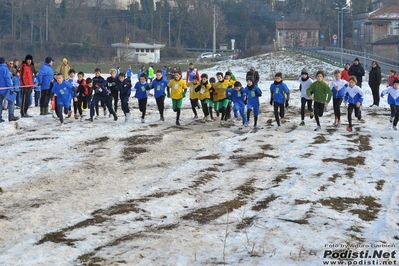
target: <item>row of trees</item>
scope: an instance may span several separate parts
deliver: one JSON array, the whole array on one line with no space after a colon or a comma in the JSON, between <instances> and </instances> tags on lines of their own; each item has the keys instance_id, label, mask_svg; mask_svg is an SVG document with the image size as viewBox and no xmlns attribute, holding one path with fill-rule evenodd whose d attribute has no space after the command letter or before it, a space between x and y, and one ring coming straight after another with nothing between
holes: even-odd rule
<instances>
[{"instance_id":1,"label":"row of trees","mask_svg":"<svg viewBox=\"0 0 399 266\"><path fill-rule=\"evenodd\" d=\"M115 51L110 47L111 43L124 42L127 36L131 42L150 42L163 43L180 52L183 47L212 49L213 27L216 27L217 43L230 43L230 39L236 39L236 48L243 50L253 47L272 44L275 37L275 22L283 17L287 21L308 20L319 21L321 28L320 32L326 35L326 45L329 45L331 35L337 33L337 12L334 8L346 5L347 0L288 0L284 1L266 0L174 0L175 5L171 6L169 0L162 0L154 4L154 0L141 0L141 6L132 0L128 1L124 10L115 9L127 1L119 0L63 0L59 3L54 0L0 0L0 8L2 15L0 19L0 52L5 55L16 56L30 52L42 57L49 54L93 61L110 60ZM351 0L351 13L366 12L370 8L371 0ZM351 37L351 14L347 14L344 18L344 35L347 39Z\"/></svg>"}]
</instances>

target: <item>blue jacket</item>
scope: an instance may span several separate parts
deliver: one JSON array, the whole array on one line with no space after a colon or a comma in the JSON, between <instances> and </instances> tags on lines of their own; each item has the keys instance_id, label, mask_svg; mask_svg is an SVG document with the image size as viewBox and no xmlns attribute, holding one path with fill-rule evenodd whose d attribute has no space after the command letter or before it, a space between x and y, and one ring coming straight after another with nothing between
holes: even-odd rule
<instances>
[{"instance_id":1,"label":"blue jacket","mask_svg":"<svg viewBox=\"0 0 399 266\"><path fill-rule=\"evenodd\" d=\"M108 90L107 85L106 87L107 82L103 77L99 76L100 77L94 77L93 80L93 86L95 94L96 95L101 97L110 95L110 90Z\"/></svg>"},{"instance_id":2,"label":"blue jacket","mask_svg":"<svg viewBox=\"0 0 399 266\"><path fill-rule=\"evenodd\" d=\"M399 106L399 89L397 90L393 87L389 87L381 92L381 97L383 97L387 94L388 94L388 98L387 101L389 105L395 105Z\"/></svg>"},{"instance_id":3,"label":"blue jacket","mask_svg":"<svg viewBox=\"0 0 399 266\"><path fill-rule=\"evenodd\" d=\"M159 80L155 78L152 82L152 87L154 90L154 97L157 98L161 97L162 96L166 96L165 90L169 81L163 77L161 78L163 79Z\"/></svg>"},{"instance_id":4,"label":"blue jacket","mask_svg":"<svg viewBox=\"0 0 399 266\"><path fill-rule=\"evenodd\" d=\"M20 78L19 76L15 76L12 78L12 82L14 86L14 91L16 92L20 92Z\"/></svg>"},{"instance_id":5,"label":"blue jacket","mask_svg":"<svg viewBox=\"0 0 399 266\"><path fill-rule=\"evenodd\" d=\"M128 68L126 71L126 76L128 79L132 79L131 78L133 74L133 72L131 68Z\"/></svg>"},{"instance_id":6,"label":"blue jacket","mask_svg":"<svg viewBox=\"0 0 399 266\"><path fill-rule=\"evenodd\" d=\"M129 79L126 79L122 82L121 83L118 79L116 83L117 88L120 93L120 95L121 99L123 95L130 94L131 92L132 85Z\"/></svg>"},{"instance_id":7,"label":"blue jacket","mask_svg":"<svg viewBox=\"0 0 399 266\"><path fill-rule=\"evenodd\" d=\"M345 92L344 101L349 103L350 104L355 104L358 102L362 103L363 101L363 97L364 93L360 87L356 85L352 88L348 85L345 85Z\"/></svg>"},{"instance_id":8,"label":"blue jacket","mask_svg":"<svg viewBox=\"0 0 399 266\"><path fill-rule=\"evenodd\" d=\"M55 82L52 88L52 92L57 96L57 105L63 105L68 108L70 107L72 99L74 95L74 91L72 85L72 83L65 81L64 81L60 84L57 82Z\"/></svg>"},{"instance_id":9,"label":"blue jacket","mask_svg":"<svg viewBox=\"0 0 399 266\"><path fill-rule=\"evenodd\" d=\"M52 68L48 63L44 63L41 67L38 74L37 79L38 83L40 84L41 90L46 90L50 89L50 84L52 81L54 77L54 72Z\"/></svg>"},{"instance_id":10,"label":"blue jacket","mask_svg":"<svg viewBox=\"0 0 399 266\"><path fill-rule=\"evenodd\" d=\"M277 84L275 82L270 85L270 91L273 97L273 101L280 104L284 104L287 96L288 99L289 98L289 94L290 92L288 88L284 82Z\"/></svg>"},{"instance_id":11,"label":"blue jacket","mask_svg":"<svg viewBox=\"0 0 399 266\"><path fill-rule=\"evenodd\" d=\"M340 79L342 80L335 80L331 81L330 86L331 92L332 90L333 98L335 99L339 99L344 98L345 92L345 84L348 84L346 80ZM338 90L337 91L336 86L338 86Z\"/></svg>"},{"instance_id":12,"label":"blue jacket","mask_svg":"<svg viewBox=\"0 0 399 266\"><path fill-rule=\"evenodd\" d=\"M6 64L0 64L0 88L12 87L12 83L11 74ZM7 94L7 92L11 89L0 89L0 94Z\"/></svg>"},{"instance_id":13,"label":"blue jacket","mask_svg":"<svg viewBox=\"0 0 399 266\"><path fill-rule=\"evenodd\" d=\"M147 92L148 91L151 89L149 84L146 82L143 84L139 82L137 82L134 87L135 91L136 90L135 94L135 98L137 98L139 100L143 99L148 97Z\"/></svg>"},{"instance_id":14,"label":"blue jacket","mask_svg":"<svg viewBox=\"0 0 399 266\"><path fill-rule=\"evenodd\" d=\"M258 86L257 85L253 85L253 88L251 89L247 87L245 87L244 92L246 95L248 99L248 105L253 106L255 106L259 105L259 101L258 97L261 97L262 93L262 92Z\"/></svg>"},{"instance_id":15,"label":"blue jacket","mask_svg":"<svg viewBox=\"0 0 399 266\"><path fill-rule=\"evenodd\" d=\"M245 94L244 88L240 88L238 91L232 88L227 88L226 90L226 94L227 98L231 99L235 106L237 104L243 107L245 106L244 102L246 97L246 92Z\"/></svg>"}]
</instances>

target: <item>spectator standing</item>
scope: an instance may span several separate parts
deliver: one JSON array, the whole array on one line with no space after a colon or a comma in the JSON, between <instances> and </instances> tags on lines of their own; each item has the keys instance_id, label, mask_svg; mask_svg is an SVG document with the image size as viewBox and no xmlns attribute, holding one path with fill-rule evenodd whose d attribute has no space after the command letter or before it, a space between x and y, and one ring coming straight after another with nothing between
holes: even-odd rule
<instances>
[{"instance_id":1,"label":"spectator standing","mask_svg":"<svg viewBox=\"0 0 399 266\"><path fill-rule=\"evenodd\" d=\"M345 67L342 71L341 74L341 79L342 79L348 82L350 77L348 72L350 67L350 65L351 64L347 63L346 62Z\"/></svg>"},{"instance_id":2,"label":"spectator standing","mask_svg":"<svg viewBox=\"0 0 399 266\"><path fill-rule=\"evenodd\" d=\"M350 67L348 71L349 76L355 76L357 81L357 84L355 84L361 88L362 84L362 79L365 74L365 71L358 58L355 58L354 62Z\"/></svg>"},{"instance_id":3,"label":"spectator standing","mask_svg":"<svg viewBox=\"0 0 399 266\"><path fill-rule=\"evenodd\" d=\"M47 115L49 114L48 107L50 101L51 95L50 85L53 80L54 74L52 67L54 61L51 56L50 58L49 56L45 58L45 61L41 67L39 71L39 73L37 77L38 84L36 85L41 87L40 108L40 115Z\"/></svg>"},{"instance_id":4,"label":"spectator standing","mask_svg":"<svg viewBox=\"0 0 399 266\"><path fill-rule=\"evenodd\" d=\"M14 103L15 99L11 100L7 98L7 95L12 94L16 95L14 91L13 93L13 88L10 71L5 63L5 59L4 57L0 57L0 88L2 88L0 91L0 123L5 122L2 118L3 107L3 103L4 99L6 99L8 104L8 120L11 121L15 121L19 119L19 118L14 116ZM4 88L8 88L9 89L4 89Z\"/></svg>"},{"instance_id":5,"label":"spectator standing","mask_svg":"<svg viewBox=\"0 0 399 266\"><path fill-rule=\"evenodd\" d=\"M194 67L194 63L191 62L189 65L189 68L186 73L186 81L187 85L188 83L193 81L195 79L199 79L200 76L198 70Z\"/></svg>"},{"instance_id":6,"label":"spectator standing","mask_svg":"<svg viewBox=\"0 0 399 266\"><path fill-rule=\"evenodd\" d=\"M63 58L62 63L58 66L57 71L58 72L63 74L64 79L66 79L69 75L69 71L71 68L68 62L67 58Z\"/></svg>"},{"instance_id":7,"label":"spectator standing","mask_svg":"<svg viewBox=\"0 0 399 266\"><path fill-rule=\"evenodd\" d=\"M20 80L22 99L20 113L21 111L21 117L30 117L27 112L30 104L30 97L34 86L33 81L33 75L35 72L33 59L33 55L27 54L24 61L22 61L20 69Z\"/></svg>"},{"instance_id":8,"label":"spectator standing","mask_svg":"<svg viewBox=\"0 0 399 266\"><path fill-rule=\"evenodd\" d=\"M253 85L259 86L258 85L260 78L258 71L255 70L255 66L256 65L252 64L250 69L247 73L246 76L246 80L248 77L252 77L253 79Z\"/></svg>"},{"instance_id":9,"label":"spectator standing","mask_svg":"<svg viewBox=\"0 0 399 266\"><path fill-rule=\"evenodd\" d=\"M369 106L372 108L376 108L379 106L380 98L380 94L379 89L381 82L381 69L377 62L373 60L372 65L372 67L369 73L369 79L368 83L371 89L373 97L373 104Z\"/></svg>"}]
</instances>

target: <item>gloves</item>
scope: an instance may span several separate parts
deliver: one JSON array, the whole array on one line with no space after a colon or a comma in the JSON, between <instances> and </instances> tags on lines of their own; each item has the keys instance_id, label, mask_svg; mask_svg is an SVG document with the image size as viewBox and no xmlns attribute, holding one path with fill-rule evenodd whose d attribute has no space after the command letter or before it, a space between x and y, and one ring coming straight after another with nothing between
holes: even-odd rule
<instances>
[{"instance_id":1,"label":"gloves","mask_svg":"<svg viewBox=\"0 0 399 266\"><path fill-rule=\"evenodd\" d=\"M246 106L248 103L248 98L245 98L244 103Z\"/></svg>"},{"instance_id":2,"label":"gloves","mask_svg":"<svg viewBox=\"0 0 399 266\"><path fill-rule=\"evenodd\" d=\"M168 92L167 97L168 98L170 98L170 94Z\"/></svg>"},{"instance_id":3,"label":"gloves","mask_svg":"<svg viewBox=\"0 0 399 266\"><path fill-rule=\"evenodd\" d=\"M273 105L273 100L270 100L270 105Z\"/></svg>"},{"instance_id":4,"label":"gloves","mask_svg":"<svg viewBox=\"0 0 399 266\"><path fill-rule=\"evenodd\" d=\"M183 92L183 98L187 97L186 96L186 92Z\"/></svg>"},{"instance_id":5,"label":"gloves","mask_svg":"<svg viewBox=\"0 0 399 266\"><path fill-rule=\"evenodd\" d=\"M289 106L289 102L287 101L285 101L285 107L288 107Z\"/></svg>"},{"instance_id":6,"label":"gloves","mask_svg":"<svg viewBox=\"0 0 399 266\"><path fill-rule=\"evenodd\" d=\"M213 93L214 96L217 96L218 94L215 90Z\"/></svg>"},{"instance_id":7,"label":"gloves","mask_svg":"<svg viewBox=\"0 0 399 266\"><path fill-rule=\"evenodd\" d=\"M344 86L346 88L349 86L347 82Z\"/></svg>"}]
</instances>

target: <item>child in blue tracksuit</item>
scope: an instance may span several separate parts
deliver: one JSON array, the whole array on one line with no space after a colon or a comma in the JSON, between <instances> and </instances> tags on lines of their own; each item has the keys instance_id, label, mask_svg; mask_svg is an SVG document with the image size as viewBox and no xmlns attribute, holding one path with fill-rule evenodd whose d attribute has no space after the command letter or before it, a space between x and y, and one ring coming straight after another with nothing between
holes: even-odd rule
<instances>
[{"instance_id":1,"label":"child in blue tracksuit","mask_svg":"<svg viewBox=\"0 0 399 266\"><path fill-rule=\"evenodd\" d=\"M134 89L136 90L135 95L134 97L138 99L138 101L139 109L142 114L141 118L141 122L144 123L145 121L146 108L148 95L148 92L151 88L149 84L147 83L146 78L147 80L146 74L142 73L140 76L139 81L135 84Z\"/></svg>"},{"instance_id":2,"label":"child in blue tracksuit","mask_svg":"<svg viewBox=\"0 0 399 266\"><path fill-rule=\"evenodd\" d=\"M278 131L281 127L280 122L280 117L283 118L285 114L285 109L283 107L288 106L289 96L290 91L289 90L287 86L283 81L281 72L277 72L275 75L275 81L270 86L271 98L270 103L272 106L274 102L274 113L277 124L277 129ZM280 115L279 112L279 108L280 110Z\"/></svg>"},{"instance_id":3,"label":"child in blue tracksuit","mask_svg":"<svg viewBox=\"0 0 399 266\"><path fill-rule=\"evenodd\" d=\"M95 93L91 101L90 106L90 118L86 120L92 122L93 122L93 119L95 111L96 105L98 108L98 103L101 101L104 105L108 109L109 113L113 115L115 121L119 120L118 119L117 115L113 109L112 106L110 97L110 93L111 93L108 89L106 85L107 81L105 80L102 81L97 79L97 81L96 82L95 77L89 82L91 82ZM86 83L89 87L89 90L91 90L91 86L89 84L87 80Z\"/></svg>"},{"instance_id":4,"label":"child in blue tracksuit","mask_svg":"<svg viewBox=\"0 0 399 266\"><path fill-rule=\"evenodd\" d=\"M17 95L16 96L16 104L19 108L21 105L22 97L21 93L20 84L20 74L19 70L17 70L15 75L12 79L13 87L14 87L14 91Z\"/></svg>"},{"instance_id":5,"label":"child in blue tracksuit","mask_svg":"<svg viewBox=\"0 0 399 266\"><path fill-rule=\"evenodd\" d=\"M130 112L129 108L128 103L131 93L131 89L132 87L130 79L128 78L125 79L125 73L121 72L119 75L118 80L116 83L117 90L119 91L119 95L121 102L121 106L123 113L124 111L125 118L125 122L128 122L130 116Z\"/></svg>"},{"instance_id":6,"label":"child in blue tracksuit","mask_svg":"<svg viewBox=\"0 0 399 266\"><path fill-rule=\"evenodd\" d=\"M247 97L247 122L249 123L250 114L253 109L254 113L254 124L253 128L255 129L259 128L257 127L257 123L259 112L260 106L259 97L263 96L262 95L262 92L258 86L254 84L254 81L252 76L248 76L246 79L247 83L247 87L244 90L245 93Z\"/></svg>"},{"instance_id":7,"label":"child in blue tracksuit","mask_svg":"<svg viewBox=\"0 0 399 266\"><path fill-rule=\"evenodd\" d=\"M235 121L236 120L238 116L238 112L239 112L242 119L242 125L246 127L248 126L248 125L245 113L245 101L246 95L244 91L244 88L242 88L242 84L240 82L236 81L234 84L234 88L227 88L226 91L226 96L230 99L231 99L234 105L233 109L234 115L233 119L231 120Z\"/></svg>"},{"instance_id":8,"label":"child in blue tracksuit","mask_svg":"<svg viewBox=\"0 0 399 266\"><path fill-rule=\"evenodd\" d=\"M334 71L334 75L335 79L331 81L330 86L331 92L332 90L333 100L333 106L334 110L335 120L333 125L339 127L341 126L340 116L341 117L340 107L342 103L345 93L345 85L347 84L347 80L341 79L341 70L336 70Z\"/></svg>"},{"instance_id":9,"label":"child in blue tracksuit","mask_svg":"<svg viewBox=\"0 0 399 266\"><path fill-rule=\"evenodd\" d=\"M130 82L133 74L133 72L131 66L129 64L129 66L126 71L126 77Z\"/></svg>"},{"instance_id":10,"label":"child in blue tracksuit","mask_svg":"<svg viewBox=\"0 0 399 266\"><path fill-rule=\"evenodd\" d=\"M56 80L57 82L53 84L52 91L56 96L57 98L57 114L62 125L64 121L63 113L67 115L68 113L69 108L71 104L71 101L74 95L74 91L72 85L72 83L65 81L62 73L58 73L56 76ZM62 109L64 109L64 112L62 112Z\"/></svg>"},{"instance_id":11,"label":"child in blue tracksuit","mask_svg":"<svg viewBox=\"0 0 399 266\"><path fill-rule=\"evenodd\" d=\"M41 95L41 86L35 86L34 89L34 97L35 107L38 107L39 106L39 102ZM33 83L36 84L38 84L38 80L36 76L33 79Z\"/></svg>"},{"instance_id":12,"label":"child in blue tracksuit","mask_svg":"<svg viewBox=\"0 0 399 266\"><path fill-rule=\"evenodd\" d=\"M355 76L351 76L349 79L349 85L345 85L345 93L344 100L345 106L348 102L348 110L347 112L349 125L346 130L349 132L352 132L352 115L353 109L355 113L355 117L357 117L359 121L361 118L361 112L360 108L361 104L363 101L363 97L364 93L360 87L355 84L357 84L357 80Z\"/></svg>"},{"instance_id":13,"label":"child in blue tracksuit","mask_svg":"<svg viewBox=\"0 0 399 266\"><path fill-rule=\"evenodd\" d=\"M167 85L170 81L166 79L161 70L157 70L156 73L155 78L152 82L151 88L154 89L154 97L156 101L158 109L160 116L160 121L164 121L164 102L166 94L166 89Z\"/></svg>"},{"instance_id":14,"label":"child in blue tracksuit","mask_svg":"<svg viewBox=\"0 0 399 266\"><path fill-rule=\"evenodd\" d=\"M397 124L399 120L399 80L395 79L393 82L393 86L388 88L381 92L381 97L384 97L388 93L388 97L387 101L390 106L391 112L390 119L390 123L394 122L393 123L392 128L397 131Z\"/></svg>"}]
</instances>

